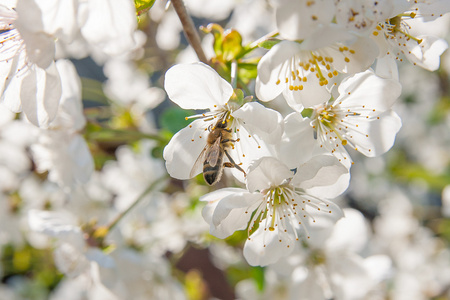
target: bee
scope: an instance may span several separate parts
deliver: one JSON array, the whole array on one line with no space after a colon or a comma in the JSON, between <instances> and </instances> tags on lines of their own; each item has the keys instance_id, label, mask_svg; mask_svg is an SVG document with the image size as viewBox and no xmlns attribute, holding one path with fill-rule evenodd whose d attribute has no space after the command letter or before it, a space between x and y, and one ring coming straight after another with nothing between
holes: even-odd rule
<instances>
[{"instance_id":1,"label":"bee","mask_svg":"<svg viewBox=\"0 0 450 300\"><path fill-rule=\"evenodd\" d=\"M233 168L233 167L246 174L240 166L236 164L228 152L229 149L233 147L233 143L237 141L232 139L232 133L231 129L227 128L228 122L221 117L214 126L210 124L208 136L206 140L206 145L195 162L190 174L190 177L194 177L201 165L203 164L203 175L206 182L210 185L216 184L221 178L225 167ZM224 158L224 153L230 162L223 162Z\"/></svg>"}]
</instances>

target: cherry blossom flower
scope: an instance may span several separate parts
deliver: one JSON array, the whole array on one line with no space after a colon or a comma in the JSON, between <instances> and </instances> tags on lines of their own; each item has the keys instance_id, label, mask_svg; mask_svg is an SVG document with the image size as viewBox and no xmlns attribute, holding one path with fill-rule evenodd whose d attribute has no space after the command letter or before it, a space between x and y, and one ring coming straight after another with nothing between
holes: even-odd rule
<instances>
[{"instance_id":1,"label":"cherry blossom flower","mask_svg":"<svg viewBox=\"0 0 450 300\"><path fill-rule=\"evenodd\" d=\"M33 209L28 212L28 222L31 230L57 239L57 248L54 253L55 261L59 270L70 277L77 277L83 273L90 272L91 262L95 262L101 264L106 267L112 267L114 264L113 260L105 254L98 248L89 246L82 229L77 223L76 217L68 211L42 211Z\"/></svg>"},{"instance_id":2,"label":"cherry blossom flower","mask_svg":"<svg viewBox=\"0 0 450 300\"><path fill-rule=\"evenodd\" d=\"M206 145L206 140L211 129L220 120L227 125L227 129L233 136L234 145L228 154L232 157L236 164L242 164L242 169L246 169L251 161L259 157L270 155L275 151L270 143L275 143L281 138L282 128L282 118L280 114L255 102L247 103L240 107L235 102L229 101L234 92L231 85L223 79L210 67L202 63L182 64L176 65L167 71L165 79L165 89L170 99L184 109L208 109L208 112L192 116L190 118L199 118L186 127L175 134L164 150L164 158L166 162L166 168L171 176L178 179L188 179L200 173L201 168L193 168L198 157ZM242 172L233 169L235 176L243 180Z\"/></svg>"},{"instance_id":3,"label":"cherry blossom flower","mask_svg":"<svg viewBox=\"0 0 450 300\"><path fill-rule=\"evenodd\" d=\"M36 165L37 171L42 172L49 171L49 179L63 187L70 189L77 183L87 182L94 168L93 159L85 140L78 132L85 126L86 121L82 111L81 92L81 84L75 69L71 62L67 60L59 60L56 64L62 79L63 92L58 112L57 118L49 125L48 129L41 129L38 134L38 141L31 146L32 152Z\"/></svg>"},{"instance_id":4,"label":"cherry blossom flower","mask_svg":"<svg viewBox=\"0 0 450 300\"><path fill-rule=\"evenodd\" d=\"M308 229L309 221L315 222L314 214L318 212L332 216L335 221L343 216L340 208L332 202L324 199L336 197L341 194L348 186L349 176L347 169L343 166L332 156L316 156L297 168L296 174L274 157L264 157L252 163L247 176L247 189L233 188L224 188L203 196L200 201L209 201L203 212L204 218L210 225L210 232L217 237L225 238L236 231L248 228L249 236L244 247L244 256L250 265L267 265L275 262L292 251L299 238L299 231L304 231L305 238L309 236Z\"/></svg>"},{"instance_id":5,"label":"cherry blossom flower","mask_svg":"<svg viewBox=\"0 0 450 300\"><path fill-rule=\"evenodd\" d=\"M412 63L425 69L430 71L434 71L438 69L440 64L440 55L449 47L446 41L437 37L421 35L413 36L409 33L412 27L408 23L405 17L395 16L384 23L379 23L375 28L372 35L379 47L381 55L386 55L385 59L403 61L403 57Z\"/></svg>"},{"instance_id":6,"label":"cherry blossom flower","mask_svg":"<svg viewBox=\"0 0 450 300\"><path fill-rule=\"evenodd\" d=\"M336 17L338 24L342 25L351 30L355 30L365 35L369 34L377 44L380 51L377 63L377 68L384 70L377 73L394 78L396 78L388 75L397 73L391 69L397 68L395 60L401 61L405 58L412 63L430 71L434 71L439 67L440 61L440 56L448 47L447 42L442 39L433 36L423 35L414 31L410 21L415 20L419 18L428 20L436 18L449 11L450 5L444 1L433 3L433 1L423 1L428 3L418 3L418 1L340 1L337 5L338 8Z\"/></svg>"},{"instance_id":7,"label":"cherry blossom flower","mask_svg":"<svg viewBox=\"0 0 450 300\"><path fill-rule=\"evenodd\" d=\"M286 117L284 143L281 149L284 157L291 158L287 165L294 166L313 153L324 151L333 154L340 162L350 168L352 161L345 147L347 145L367 156L372 157L383 154L392 147L397 133L401 127L401 120L391 108L401 92L401 85L395 80L385 79L375 75L373 71L369 70L345 79L339 86L339 97L333 101L314 106L310 117L303 117L298 113L292 113Z\"/></svg>"},{"instance_id":8,"label":"cherry blossom flower","mask_svg":"<svg viewBox=\"0 0 450 300\"><path fill-rule=\"evenodd\" d=\"M61 85L59 75L54 63L55 45L52 37L43 31L42 22L39 22L40 13L30 12L28 0L18 1L16 8L0 5L0 45L1 49L0 56L0 101L12 111L17 112L23 111L29 120L37 126L46 126L55 118L61 94Z\"/></svg>"},{"instance_id":9,"label":"cherry blossom flower","mask_svg":"<svg viewBox=\"0 0 450 300\"><path fill-rule=\"evenodd\" d=\"M363 259L359 254L366 246L370 237L368 225L364 217L359 211L352 209L344 209L345 217L337 221L334 227L330 228L328 235L320 239L306 243L286 259L293 269L291 273L294 281L289 292L291 296L301 294L306 299L363 299L391 270L391 261L386 255L374 255Z\"/></svg>"},{"instance_id":10,"label":"cherry blossom flower","mask_svg":"<svg viewBox=\"0 0 450 300\"><path fill-rule=\"evenodd\" d=\"M301 111L305 107L311 107L326 101L330 98L330 93L327 87L339 73L351 74L365 70L371 65L378 54L375 44L367 38L354 36L339 27L330 25L316 30L314 35L300 42L285 40L272 47L270 51L263 56L258 65L258 73L255 90L257 97L263 101L270 101L282 93L289 105L296 111Z\"/></svg>"}]
</instances>

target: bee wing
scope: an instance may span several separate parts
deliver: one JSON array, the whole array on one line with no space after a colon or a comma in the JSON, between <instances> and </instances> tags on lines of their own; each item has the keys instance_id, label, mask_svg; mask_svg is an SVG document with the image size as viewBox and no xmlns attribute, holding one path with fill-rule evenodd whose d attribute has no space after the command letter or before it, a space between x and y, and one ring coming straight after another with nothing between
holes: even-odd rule
<instances>
[{"instance_id":1,"label":"bee wing","mask_svg":"<svg viewBox=\"0 0 450 300\"><path fill-rule=\"evenodd\" d=\"M198 174L199 172L200 174L203 167L203 163L205 159L205 155L207 151L207 149L211 146L206 145L205 147L199 155L192 168L190 172L190 176L188 177L192 178Z\"/></svg>"},{"instance_id":2,"label":"bee wing","mask_svg":"<svg viewBox=\"0 0 450 300\"><path fill-rule=\"evenodd\" d=\"M206 160L210 165L211 167L215 167L217 164L220 153L220 147L221 137L217 138L213 145L210 148L207 155Z\"/></svg>"}]
</instances>

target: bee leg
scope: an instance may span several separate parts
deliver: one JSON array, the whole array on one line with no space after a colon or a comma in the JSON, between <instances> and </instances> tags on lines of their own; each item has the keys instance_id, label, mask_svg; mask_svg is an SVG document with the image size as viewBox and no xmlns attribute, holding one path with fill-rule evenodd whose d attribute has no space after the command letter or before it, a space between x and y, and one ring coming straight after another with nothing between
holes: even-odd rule
<instances>
[{"instance_id":1,"label":"bee leg","mask_svg":"<svg viewBox=\"0 0 450 300\"><path fill-rule=\"evenodd\" d=\"M227 162L225 163L224 164L225 167L231 167L229 168L233 167L237 169L242 172L246 177L246 174L244 170L237 164L235 162L226 150L224 150L225 153L230 162L228 164Z\"/></svg>"}]
</instances>

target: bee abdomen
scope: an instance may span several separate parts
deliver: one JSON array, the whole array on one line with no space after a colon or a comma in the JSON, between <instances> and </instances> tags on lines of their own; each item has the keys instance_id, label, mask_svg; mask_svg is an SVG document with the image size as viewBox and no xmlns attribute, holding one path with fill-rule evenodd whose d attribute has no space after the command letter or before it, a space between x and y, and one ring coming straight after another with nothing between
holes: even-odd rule
<instances>
[{"instance_id":1,"label":"bee abdomen","mask_svg":"<svg viewBox=\"0 0 450 300\"><path fill-rule=\"evenodd\" d=\"M213 167L208 164L204 164L203 169L203 173L205 181L210 185L214 185L216 183L221 179L222 171L222 167L221 165L217 165Z\"/></svg>"}]
</instances>

